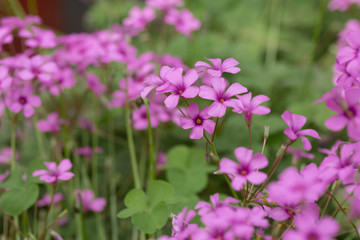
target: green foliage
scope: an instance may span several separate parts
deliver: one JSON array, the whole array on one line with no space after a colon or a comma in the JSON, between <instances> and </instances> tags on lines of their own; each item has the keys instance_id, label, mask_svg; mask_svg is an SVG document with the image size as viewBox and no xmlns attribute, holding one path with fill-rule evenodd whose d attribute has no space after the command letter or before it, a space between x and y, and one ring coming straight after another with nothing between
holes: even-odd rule
<instances>
[{"instance_id":1,"label":"green foliage","mask_svg":"<svg viewBox=\"0 0 360 240\"><path fill-rule=\"evenodd\" d=\"M15 216L19 215L23 212L25 211L33 205L37 199L39 194L39 186L33 183L28 182L23 185L24 186L18 186L20 187L13 188L1 195L0 204L0 208L9 215L11 216Z\"/></svg>"},{"instance_id":2,"label":"green foliage","mask_svg":"<svg viewBox=\"0 0 360 240\"><path fill-rule=\"evenodd\" d=\"M169 216L169 207L167 201L173 197L174 191L172 185L164 181L160 180L154 180L149 183L147 194L141 189L134 189L129 192L126 196L124 202L127 208L119 212L117 216L120 218L126 218L131 217L132 223L140 230L145 233L152 234L157 230L162 228L166 223Z\"/></svg>"}]
</instances>

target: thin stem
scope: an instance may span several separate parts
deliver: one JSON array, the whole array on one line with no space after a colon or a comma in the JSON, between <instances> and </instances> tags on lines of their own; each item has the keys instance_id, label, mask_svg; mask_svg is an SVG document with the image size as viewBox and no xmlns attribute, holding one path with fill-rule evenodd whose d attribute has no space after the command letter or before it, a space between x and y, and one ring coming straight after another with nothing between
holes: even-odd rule
<instances>
[{"instance_id":1,"label":"thin stem","mask_svg":"<svg viewBox=\"0 0 360 240\"><path fill-rule=\"evenodd\" d=\"M215 141L214 140L215 135L217 128L219 118L217 116L216 121L216 122L215 126L214 131L211 138L211 142Z\"/></svg>"},{"instance_id":2,"label":"thin stem","mask_svg":"<svg viewBox=\"0 0 360 240\"><path fill-rule=\"evenodd\" d=\"M131 162L133 175L135 187L140 189L141 188L140 179L139 175L137 162L134 142L132 129L130 121L131 116L131 112L129 104L128 91L128 80L126 77L126 85L125 90L126 94L125 113L126 128L128 144L130 154L130 158Z\"/></svg>"},{"instance_id":3,"label":"thin stem","mask_svg":"<svg viewBox=\"0 0 360 240\"><path fill-rule=\"evenodd\" d=\"M97 128L96 126L94 130L92 133L92 157L91 161L92 173L92 183L95 194L99 193L98 192L98 155L96 150L98 146L98 137ZM98 107L98 100L97 102L95 98L95 107L94 105L95 112L93 121L97 127L97 117L99 108Z\"/></svg>"},{"instance_id":4,"label":"thin stem","mask_svg":"<svg viewBox=\"0 0 360 240\"><path fill-rule=\"evenodd\" d=\"M25 236L18 227L18 225L12 220L10 216L8 216L5 212L0 209L0 212L4 215L14 228L16 232L20 234L22 238L26 239L25 238Z\"/></svg>"},{"instance_id":5,"label":"thin stem","mask_svg":"<svg viewBox=\"0 0 360 240\"><path fill-rule=\"evenodd\" d=\"M33 119L34 127L35 131L37 144L38 146L39 152L44 161L45 161L47 157L46 156L44 148L44 145L41 133L37 127L38 120L36 116L34 114Z\"/></svg>"},{"instance_id":6,"label":"thin stem","mask_svg":"<svg viewBox=\"0 0 360 240\"><path fill-rule=\"evenodd\" d=\"M51 198L49 208L46 214L46 217L45 218L43 230L41 235L40 240L44 240L45 239L48 227L47 228L47 223L49 216L50 213L53 207L54 201L54 196L56 189L57 184L55 183L52 187Z\"/></svg>"},{"instance_id":7,"label":"thin stem","mask_svg":"<svg viewBox=\"0 0 360 240\"><path fill-rule=\"evenodd\" d=\"M112 120L111 116L108 122L108 130L110 135L109 136L112 140L108 141L108 145L110 156L110 202L111 224L111 238L112 240L116 240L118 232L117 219L116 212L117 214L116 195L116 175L115 177L116 170L116 166L115 161L116 157L115 148L115 143L113 139L114 129L114 124ZM110 111L110 116L112 115Z\"/></svg>"},{"instance_id":8,"label":"thin stem","mask_svg":"<svg viewBox=\"0 0 360 240\"><path fill-rule=\"evenodd\" d=\"M25 12L20 3L18 0L12 0L8 1L8 2L14 13L14 15L22 18L26 15Z\"/></svg>"},{"instance_id":9,"label":"thin stem","mask_svg":"<svg viewBox=\"0 0 360 240\"><path fill-rule=\"evenodd\" d=\"M150 179L153 180L155 179L155 161L154 150L153 135L151 122L151 118L148 101L145 97L144 102L146 108L148 124L148 137L149 145L150 171Z\"/></svg>"},{"instance_id":10,"label":"thin stem","mask_svg":"<svg viewBox=\"0 0 360 240\"><path fill-rule=\"evenodd\" d=\"M249 149L251 149L251 145L252 141L251 136L251 125L249 124L247 124L248 129L249 141Z\"/></svg>"},{"instance_id":11,"label":"thin stem","mask_svg":"<svg viewBox=\"0 0 360 240\"><path fill-rule=\"evenodd\" d=\"M321 217L322 217L324 216L328 206L331 198L330 195L329 195L326 202L322 212ZM334 193L336 188L337 182L335 181L332 185L331 189L332 187L331 194L332 194Z\"/></svg>"},{"instance_id":12,"label":"thin stem","mask_svg":"<svg viewBox=\"0 0 360 240\"><path fill-rule=\"evenodd\" d=\"M335 201L339 208L343 213L346 217L346 213L339 202L338 203L337 199L329 192L326 193ZM359 240L360 238L360 236L358 230L357 232L357 228L351 220L350 223L355 230L356 233L358 237Z\"/></svg>"}]
</instances>

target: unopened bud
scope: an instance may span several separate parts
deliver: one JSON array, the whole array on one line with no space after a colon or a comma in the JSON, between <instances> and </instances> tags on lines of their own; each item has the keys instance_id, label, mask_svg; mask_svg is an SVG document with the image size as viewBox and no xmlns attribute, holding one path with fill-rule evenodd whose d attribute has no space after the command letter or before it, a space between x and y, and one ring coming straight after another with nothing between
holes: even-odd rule
<instances>
[{"instance_id":1,"label":"unopened bud","mask_svg":"<svg viewBox=\"0 0 360 240\"><path fill-rule=\"evenodd\" d=\"M269 132L270 126L264 126L264 137L266 140L269 136Z\"/></svg>"}]
</instances>

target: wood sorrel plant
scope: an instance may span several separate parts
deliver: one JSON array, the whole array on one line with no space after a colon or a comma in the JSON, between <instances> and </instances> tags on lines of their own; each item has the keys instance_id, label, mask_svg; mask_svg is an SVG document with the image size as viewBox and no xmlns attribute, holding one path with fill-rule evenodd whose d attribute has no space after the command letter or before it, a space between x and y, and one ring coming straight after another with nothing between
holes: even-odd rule
<instances>
[{"instance_id":1,"label":"wood sorrel plant","mask_svg":"<svg viewBox=\"0 0 360 240\"><path fill-rule=\"evenodd\" d=\"M0 152L0 164L5 164L5 171L0 176L0 214L3 218L1 226L3 239L16 239L128 239L130 231L133 239L287 239L334 239L341 235L358 236L360 194L358 182L360 155L360 91L359 72L360 24L354 20L340 35L334 88L317 102L326 102L326 106L336 113L324 123L332 131L340 131L346 127L347 136L341 136L331 149L319 149L327 156L318 163L303 164L299 158L315 159L315 156L302 150L312 150L311 138L321 139L315 129L304 129L307 117L285 110L277 121L283 120L283 142L277 153L266 151L271 143L270 130L266 125L261 151L254 144L258 139L254 138L256 115L268 115L271 108L261 105L271 100L266 95L256 95L240 83L228 81L242 75L239 63L235 58L209 58L205 61L197 61L193 67L185 65L179 58L166 54L157 54L154 50L140 54L134 44L142 34L149 30L150 25L160 24L159 35L169 27L189 38L201 25L189 10L185 9L181 0L147 0L144 8L133 7L121 25L97 32L56 36L52 30L40 27L41 19L36 16L2 18L0 24L0 97L0 112L4 125L9 127L9 146ZM245 122L245 131L237 134L248 135L248 141L227 152L218 148L228 116L242 114ZM332 1L329 7L345 10L349 4L345 1ZM36 146L37 152L29 157L21 145ZM284 161L288 153L293 154L293 165ZM15 42L14 37L21 40L21 50ZM187 145L177 145L182 136ZM275 52L268 50L267 62ZM293 144L300 144L303 148L293 148ZM171 131L175 131L175 135L166 135Z\"/></svg>"}]
</instances>

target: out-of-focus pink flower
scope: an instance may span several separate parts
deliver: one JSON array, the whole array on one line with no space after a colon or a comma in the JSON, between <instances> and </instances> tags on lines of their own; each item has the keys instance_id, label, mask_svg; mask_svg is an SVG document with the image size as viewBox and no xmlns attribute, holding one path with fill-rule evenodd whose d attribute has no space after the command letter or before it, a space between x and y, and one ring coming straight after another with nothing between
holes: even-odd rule
<instances>
[{"instance_id":1,"label":"out-of-focus pink flower","mask_svg":"<svg viewBox=\"0 0 360 240\"><path fill-rule=\"evenodd\" d=\"M196 215L195 211L193 210L189 210L189 212L187 207L185 207L182 212L181 212L176 216L173 217L172 222L173 229L172 230L172 236L176 236L177 234L181 232L187 227L188 227L189 223Z\"/></svg>"},{"instance_id":2,"label":"out-of-focus pink flower","mask_svg":"<svg viewBox=\"0 0 360 240\"><path fill-rule=\"evenodd\" d=\"M209 111L209 115L215 117L220 117L224 116L226 111L226 107L231 105L231 101L234 100L230 98L238 94L244 93L248 91L245 87L238 83L234 83L227 88L227 81L223 78L213 78L212 81L212 87L207 86L203 85L200 88L199 96L204 99L207 99L215 101L210 105Z\"/></svg>"},{"instance_id":3,"label":"out-of-focus pink flower","mask_svg":"<svg viewBox=\"0 0 360 240\"><path fill-rule=\"evenodd\" d=\"M170 10L170 9L175 7L179 7L183 6L183 0L146 0L146 4L151 7L162 10L166 11Z\"/></svg>"},{"instance_id":4,"label":"out-of-focus pink flower","mask_svg":"<svg viewBox=\"0 0 360 240\"><path fill-rule=\"evenodd\" d=\"M234 152L239 163L238 164L231 160L227 158L223 158L220 163L219 168L220 172L226 174L230 177L231 181L231 185L234 189L238 191L242 188L246 181L247 181L253 184L258 185L265 181L268 175L257 170L265 168L268 164L268 159L263 155L257 152L253 157L253 151L249 149L242 147L237 147Z\"/></svg>"},{"instance_id":5,"label":"out-of-focus pink flower","mask_svg":"<svg viewBox=\"0 0 360 240\"><path fill-rule=\"evenodd\" d=\"M12 155L12 151L11 147L4 147L0 152L0 164L6 164L10 163ZM18 156L18 152L16 152L15 157L17 160Z\"/></svg>"},{"instance_id":6,"label":"out-of-focus pink flower","mask_svg":"<svg viewBox=\"0 0 360 240\"><path fill-rule=\"evenodd\" d=\"M217 78L222 76L221 75L225 72L235 74L241 71L240 67L235 67L240 63L233 58L229 58L223 61L219 58L215 58L217 59L208 59L212 64L213 66L205 62L199 61L195 63L195 67L200 68L206 68L208 73L212 76Z\"/></svg>"},{"instance_id":7,"label":"out-of-focus pink flower","mask_svg":"<svg viewBox=\"0 0 360 240\"><path fill-rule=\"evenodd\" d=\"M40 107L41 105L41 101L40 97L33 95L32 94L33 90L30 86L28 87L23 87L23 89L14 89L12 93L7 95L6 101L9 108L12 112L17 113L18 113L23 110L23 112L24 116L28 118L32 116L35 112L34 107Z\"/></svg>"},{"instance_id":8,"label":"out-of-focus pink flower","mask_svg":"<svg viewBox=\"0 0 360 240\"><path fill-rule=\"evenodd\" d=\"M100 82L96 75L92 73L88 73L86 76L87 83L87 87L95 93L99 97L103 95L103 94L106 90L107 89L105 85Z\"/></svg>"},{"instance_id":9,"label":"out-of-focus pink flower","mask_svg":"<svg viewBox=\"0 0 360 240\"><path fill-rule=\"evenodd\" d=\"M91 159L94 152L92 148L87 146L88 147L81 147L76 149L75 152L77 154L82 155L89 159ZM95 150L96 153L102 153L102 148L100 147L96 147Z\"/></svg>"},{"instance_id":10,"label":"out-of-focus pink flower","mask_svg":"<svg viewBox=\"0 0 360 240\"><path fill-rule=\"evenodd\" d=\"M7 170L2 174L0 174L0 183L6 180L10 173L10 172L11 171Z\"/></svg>"},{"instance_id":11,"label":"out-of-focus pink flower","mask_svg":"<svg viewBox=\"0 0 360 240\"><path fill-rule=\"evenodd\" d=\"M329 217L323 217L319 219L319 211L318 207L316 211L307 211L299 215L295 219L295 223L296 229L287 231L284 236L284 240L307 240L318 239L335 240L335 237L338 232L340 228L338 223L333 218Z\"/></svg>"},{"instance_id":12,"label":"out-of-focus pink flower","mask_svg":"<svg viewBox=\"0 0 360 240\"><path fill-rule=\"evenodd\" d=\"M38 200L37 204L40 208L41 207L47 206L51 204L51 196L48 194L44 194L44 196L39 200ZM61 201L64 197L65 196L61 193L56 193L53 197L53 204L55 205Z\"/></svg>"},{"instance_id":13,"label":"out-of-focus pink flower","mask_svg":"<svg viewBox=\"0 0 360 240\"><path fill-rule=\"evenodd\" d=\"M84 212L85 213L89 211L100 212L103 210L106 205L106 201L105 198L96 198L95 199L94 194L91 190L85 189L83 190L75 190L74 193L76 196L76 201L79 203L81 203L82 209Z\"/></svg>"},{"instance_id":14,"label":"out-of-focus pink flower","mask_svg":"<svg viewBox=\"0 0 360 240\"><path fill-rule=\"evenodd\" d=\"M93 132L95 129L94 125L88 120L84 118L81 118L79 122L79 124L80 128L85 129L91 132Z\"/></svg>"},{"instance_id":15,"label":"out-of-focus pink flower","mask_svg":"<svg viewBox=\"0 0 360 240\"><path fill-rule=\"evenodd\" d=\"M298 148L288 147L287 152L293 155L293 159L294 163L298 163L300 159L304 158L309 159L314 159L314 154L312 154L304 152L302 148Z\"/></svg>"},{"instance_id":16,"label":"out-of-focus pink flower","mask_svg":"<svg viewBox=\"0 0 360 240\"><path fill-rule=\"evenodd\" d=\"M236 199L231 197L227 197L224 201L220 201L219 198L219 194L217 193L215 194L210 196L210 200L212 204L202 201L198 202L196 206L195 205L195 209L198 209L198 214L201 216L210 212L210 211L214 211L218 208L225 206L232 206L229 204L234 203L239 203L240 201Z\"/></svg>"},{"instance_id":17,"label":"out-of-focus pink flower","mask_svg":"<svg viewBox=\"0 0 360 240\"><path fill-rule=\"evenodd\" d=\"M154 19L155 19L156 15L154 10L153 9L149 7L145 7L144 9L140 9L140 8L136 6L131 9L129 13L129 17L125 18L123 22L123 27L134 29L132 30L136 32L133 34L136 34L141 31L145 29L146 25Z\"/></svg>"},{"instance_id":18,"label":"out-of-focus pink flower","mask_svg":"<svg viewBox=\"0 0 360 240\"><path fill-rule=\"evenodd\" d=\"M162 91L167 88L170 84L168 77L168 73L174 71L175 69L176 68L171 68L167 66L163 66L160 70L160 78L155 75L151 75L146 78L145 79L144 84L147 86L142 90L141 95L142 99L146 98L150 91L155 88L157 93Z\"/></svg>"},{"instance_id":19,"label":"out-of-focus pink flower","mask_svg":"<svg viewBox=\"0 0 360 240\"><path fill-rule=\"evenodd\" d=\"M72 167L72 163L69 159L65 159L63 160L62 160L58 166L57 166L56 162L44 162L44 163L48 169L48 171L46 170L38 170L34 171L32 176L40 176L40 180L42 180L48 183L52 183L55 184L60 180L66 181L69 180L74 177L74 173L68 172Z\"/></svg>"},{"instance_id":20,"label":"out-of-focus pink flower","mask_svg":"<svg viewBox=\"0 0 360 240\"><path fill-rule=\"evenodd\" d=\"M360 6L360 1L358 0L331 0L329 4L328 5L329 10L333 11L337 10L342 11L346 11L352 4L356 4Z\"/></svg>"},{"instance_id":21,"label":"out-of-focus pink flower","mask_svg":"<svg viewBox=\"0 0 360 240\"><path fill-rule=\"evenodd\" d=\"M25 45L31 48L44 48L48 49L53 48L57 45L57 40L56 36L52 30L47 29L45 30L35 26L31 26L33 27L21 29L19 32L19 36L25 38L26 38L25 43Z\"/></svg>"},{"instance_id":22,"label":"out-of-focus pink flower","mask_svg":"<svg viewBox=\"0 0 360 240\"><path fill-rule=\"evenodd\" d=\"M303 145L304 149L306 150L310 150L311 148L311 144L308 139L303 136L310 136L315 138L320 139L320 137L316 131L312 129L305 129L300 131L300 129L304 126L307 118L301 115L293 114L288 110L281 115L283 121L290 127L284 130L284 134L288 136L291 141L295 141L299 138L301 138Z\"/></svg>"},{"instance_id":23,"label":"out-of-focus pink flower","mask_svg":"<svg viewBox=\"0 0 360 240\"><path fill-rule=\"evenodd\" d=\"M57 112L53 112L53 113L48 114L47 120L39 120L37 124L38 129L42 132L49 132L56 133L60 130L60 126L62 122L62 120L58 118L58 114Z\"/></svg>"},{"instance_id":24,"label":"out-of-focus pink flower","mask_svg":"<svg viewBox=\"0 0 360 240\"><path fill-rule=\"evenodd\" d=\"M210 134L214 134L215 125L216 125L214 121L209 119L210 117L208 113L209 107L204 107L199 113L199 108L197 103L194 103L188 107L187 111L190 117L181 117L180 120L181 125L183 129L187 129L192 128L192 130L190 134L190 138L193 139L198 139L202 138L204 134L204 130Z\"/></svg>"},{"instance_id":25,"label":"out-of-focus pink flower","mask_svg":"<svg viewBox=\"0 0 360 240\"><path fill-rule=\"evenodd\" d=\"M188 37L190 37L192 32L192 31L200 29L201 25L200 21L198 19L194 18L193 14L188 10L186 9L179 11L175 9L170 9L167 13L165 17L165 21L167 24L174 25L176 30L177 31L183 34Z\"/></svg>"}]
</instances>

